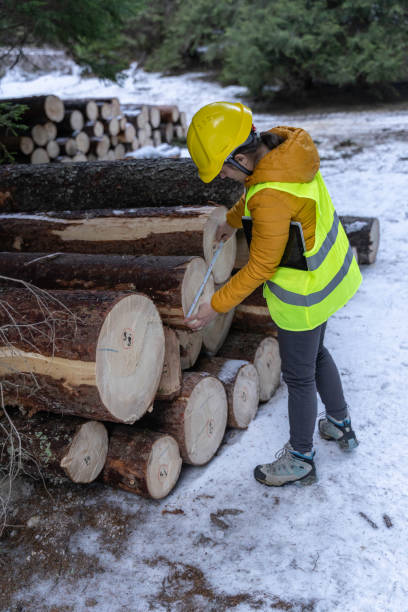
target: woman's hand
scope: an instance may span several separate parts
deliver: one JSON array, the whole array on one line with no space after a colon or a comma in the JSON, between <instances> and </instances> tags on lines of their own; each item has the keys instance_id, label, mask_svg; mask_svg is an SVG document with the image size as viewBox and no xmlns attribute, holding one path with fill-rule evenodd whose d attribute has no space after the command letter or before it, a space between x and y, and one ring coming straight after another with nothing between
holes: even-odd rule
<instances>
[{"instance_id":1,"label":"woman's hand","mask_svg":"<svg viewBox=\"0 0 408 612\"><path fill-rule=\"evenodd\" d=\"M218 313L212 307L210 303L204 303L199 306L198 312L194 314L189 317L184 319L184 323L193 331L198 331L202 329L215 319Z\"/></svg>"},{"instance_id":2,"label":"woman's hand","mask_svg":"<svg viewBox=\"0 0 408 612\"><path fill-rule=\"evenodd\" d=\"M235 233L236 229L229 225L227 221L225 221L217 227L215 239L216 238L217 243L218 242L222 241L221 240L225 242L226 241Z\"/></svg>"}]
</instances>

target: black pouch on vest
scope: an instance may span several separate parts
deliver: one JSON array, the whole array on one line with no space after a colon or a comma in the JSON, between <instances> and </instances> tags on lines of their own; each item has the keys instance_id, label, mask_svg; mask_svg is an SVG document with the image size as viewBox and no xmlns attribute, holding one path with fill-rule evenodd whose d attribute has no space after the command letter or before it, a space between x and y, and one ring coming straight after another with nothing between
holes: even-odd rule
<instances>
[{"instance_id":1,"label":"black pouch on vest","mask_svg":"<svg viewBox=\"0 0 408 612\"><path fill-rule=\"evenodd\" d=\"M306 258L303 254L306 249L301 224L298 222L291 222L290 224L289 235L285 250L278 267L288 267L303 270L308 270ZM247 242L249 248L252 240L252 217L242 217L242 223Z\"/></svg>"}]
</instances>

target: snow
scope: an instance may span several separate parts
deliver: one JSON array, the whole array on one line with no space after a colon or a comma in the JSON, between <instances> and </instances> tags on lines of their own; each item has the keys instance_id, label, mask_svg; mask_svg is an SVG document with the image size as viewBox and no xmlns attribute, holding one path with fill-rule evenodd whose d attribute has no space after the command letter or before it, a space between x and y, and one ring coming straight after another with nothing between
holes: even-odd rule
<instances>
[{"instance_id":1,"label":"snow","mask_svg":"<svg viewBox=\"0 0 408 612\"><path fill-rule=\"evenodd\" d=\"M221 369L218 374L219 379L226 383L233 381L238 371L242 366L248 362L244 360L230 359L223 364Z\"/></svg>"},{"instance_id":2,"label":"snow","mask_svg":"<svg viewBox=\"0 0 408 612\"><path fill-rule=\"evenodd\" d=\"M106 489L106 501L136 518L119 555L110 554L98 529L88 527L72 537L67 532L67 549L97 556L101 570L90 576L78 577L75 582L60 574L57 589L53 580L36 579L29 587L22 586L18 596L35 598L31 610L62 608L102 611L193 610L232 610L243 612L258 609L370 612L374 610L393 612L408 610L408 564L407 559L408 473L406 425L406 384L408 372L408 285L406 275L408 256L408 107L402 105L350 111L257 115L253 118L258 129L287 124L305 127L316 140L323 159L321 170L339 214L379 217L381 236L377 263L363 268L363 285L355 297L328 321L326 343L339 367L354 426L361 442L359 448L349 455L315 435L318 482L310 487L265 488L251 476L255 465L271 460L288 439L287 392L283 384L269 403L262 405L247 431L229 431L215 458L204 467L183 467L181 478L169 497L158 502L148 501L124 492ZM236 100L244 92L238 87L223 88L194 75L163 77L131 67L123 87L91 79L83 81L74 65L70 74L47 74L24 82L15 69L1 81L1 97L55 92L63 97L118 96L121 102L175 103L190 116L203 104L219 99ZM243 593L249 596L224 608L207 595L208 589L218 597ZM333 147L349 139L363 149L351 156L343 156ZM193 569L203 573L201 594L193 593ZM84 492L84 505L92 505L92 497ZM161 513L165 510L183 509L183 514ZM165 592L173 604L158 596ZM92 609L86 602L93 599Z\"/></svg>"}]
</instances>

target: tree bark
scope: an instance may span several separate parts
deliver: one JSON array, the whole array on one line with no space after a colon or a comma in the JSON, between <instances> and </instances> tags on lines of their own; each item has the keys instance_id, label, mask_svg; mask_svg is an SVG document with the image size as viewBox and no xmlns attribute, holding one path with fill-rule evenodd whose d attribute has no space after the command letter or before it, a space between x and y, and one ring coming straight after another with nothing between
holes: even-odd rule
<instances>
[{"instance_id":1,"label":"tree bark","mask_svg":"<svg viewBox=\"0 0 408 612\"><path fill-rule=\"evenodd\" d=\"M148 422L152 422L157 430L166 432L173 436L178 442L183 461L195 465L203 465L209 461L220 446L226 427L228 411L226 393L222 384L218 379L205 373L193 372L183 374L182 388L179 396L171 402L155 402L152 414L148 417Z\"/></svg>"},{"instance_id":2,"label":"tree bark","mask_svg":"<svg viewBox=\"0 0 408 612\"><path fill-rule=\"evenodd\" d=\"M25 473L37 479L41 478L60 484L68 479L76 483L88 483L94 481L100 473L104 465L108 449L108 436L106 428L102 423L94 421L85 421L76 417L64 418L60 416L47 414L38 414L31 418L23 415L18 411L8 408L6 412L9 420L4 412L0 416L0 445L8 449L9 461L14 459L10 456L20 445L16 434L20 437L22 450L22 466ZM14 423L12 429L9 419Z\"/></svg>"},{"instance_id":3,"label":"tree bark","mask_svg":"<svg viewBox=\"0 0 408 612\"><path fill-rule=\"evenodd\" d=\"M39 289L1 289L0 294L0 325L2 329L2 345L0 349L0 374L3 378L4 398L7 403L23 405L34 413L42 410L79 416L92 419L133 423L145 413L153 402L161 377L164 355L164 334L159 314L152 301L143 295L116 292L64 291L45 292Z\"/></svg>"},{"instance_id":4,"label":"tree bark","mask_svg":"<svg viewBox=\"0 0 408 612\"><path fill-rule=\"evenodd\" d=\"M37 96L16 98L6 99L2 99L2 103L19 104L23 104L29 106L22 116L23 122L31 125L35 123L44 123L49 120L57 122L57 123L63 120L64 114L64 104L60 98L54 95L49 95L45 96Z\"/></svg>"},{"instance_id":5,"label":"tree bark","mask_svg":"<svg viewBox=\"0 0 408 612\"><path fill-rule=\"evenodd\" d=\"M57 253L47 255L43 253L0 253L0 275L30 282L43 289L70 289L135 291L147 294L159 311L163 321L170 326L185 328L183 321L204 279L207 268L202 258L196 257L164 257L100 255L85 255ZM214 292L213 279L210 277L194 310L195 313L202 303L210 300ZM0 279L0 285L8 282Z\"/></svg>"},{"instance_id":6,"label":"tree bark","mask_svg":"<svg viewBox=\"0 0 408 612\"><path fill-rule=\"evenodd\" d=\"M279 347L276 339L259 334L233 332L235 333L230 333L219 352L220 356L235 359L243 359L247 360L254 365L258 373L259 379L259 385L260 401L264 402L269 400L275 392L280 383L281 362L279 352Z\"/></svg>"},{"instance_id":7,"label":"tree bark","mask_svg":"<svg viewBox=\"0 0 408 612\"><path fill-rule=\"evenodd\" d=\"M255 366L246 361L216 357L209 358L201 358L195 366L197 370L207 372L220 380L224 385L227 394L228 406L228 426L233 428L246 429L257 413L259 401L259 378Z\"/></svg>"},{"instance_id":8,"label":"tree bark","mask_svg":"<svg viewBox=\"0 0 408 612\"><path fill-rule=\"evenodd\" d=\"M217 179L207 184L200 181L194 162L184 159L171 159L149 160L143 159L118 161L111 164L102 163L62 165L52 165L34 169L26 165L10 165L0 168L0 208L3 212L18 211L56 211L98 209L114 202L116 208L138 208L152 206L205 205L210 201L229 206L239 199L243 187L229 179Z\"/></svg>"},{"instance_id":9,"label":"tree bark","mask_svg":"<svg viewBox=\"0 0 408 612\"><path fill-rule=\"evenodd\" d=\"M169 435L145 430L141 431L128 427L119 425L114 427L110 440L108 454L103 473L103 479L105 483L145 497L160 499L166 496L174 487L179 477L182 463L176 439Z\"/></svg>"}]
</instances>

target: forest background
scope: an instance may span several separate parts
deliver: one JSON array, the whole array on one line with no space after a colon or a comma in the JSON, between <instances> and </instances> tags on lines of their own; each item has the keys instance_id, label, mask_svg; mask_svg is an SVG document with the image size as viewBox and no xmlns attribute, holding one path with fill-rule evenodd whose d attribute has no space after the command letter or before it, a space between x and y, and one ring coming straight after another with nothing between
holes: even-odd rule
<instances>
[{"instance_id":1,"label":"forest background","mask_svg":"<svg viewBox=\"0 0 408 612\"><path fill-rule=\"evenodd\" d=\"M84 69L83 73L120 81L122 71L134 60L146 70L178 73L197 69L207 71L224 84L236 84L244 86L253 100L264 101L283 99L301 104L323 93L337 97L340 92L358 94L366 99L381 100L399 97L408 80L408 0L114 0L66 0L62 2L55 0L1 0L0 5L0 76L23 58L25 47L47 45L67 51Z\"/></svg>"}]
</instances>

